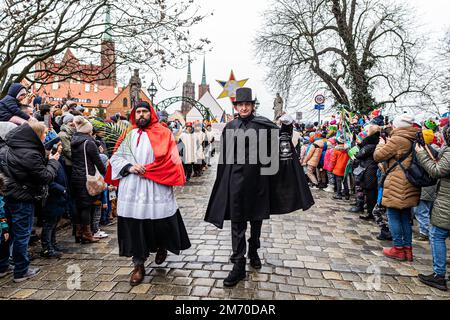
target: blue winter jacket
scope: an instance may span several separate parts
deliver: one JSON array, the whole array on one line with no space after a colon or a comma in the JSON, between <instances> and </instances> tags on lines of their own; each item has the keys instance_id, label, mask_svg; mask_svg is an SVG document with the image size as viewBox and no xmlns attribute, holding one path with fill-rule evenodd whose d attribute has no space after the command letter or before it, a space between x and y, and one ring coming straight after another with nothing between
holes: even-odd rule
<instances>
[{"instance_id":1,"label":"blue winter jacket","mask_svg":"<svg viewBox=\"0 0 450 320\"><path fill-rule=\"evenodd\" d=\"M24 86L19 83L15 83L10 86L7 94L0 102L0 122L8 122L14 116L16 116L26 120L29 120L31 117L20 110L20 103L16 98L20 91L25 88Z\"/></svg>"},{"instance_id":2,"label":"blue winter jacket","mask_svg":"<svg viewBox=\"0 0 450 320\"><path fill-rule=\"evenodd\" d=\"M59 217L63 216L66 211L68 211L69 199L69 191L68 189L69 185L67 177L65 173L65 168L63 156L59 158L60 165L55 179L49 186L49 194L44 207L43 212L44 216L53 217Z\"/></svg>"}]
</instances>

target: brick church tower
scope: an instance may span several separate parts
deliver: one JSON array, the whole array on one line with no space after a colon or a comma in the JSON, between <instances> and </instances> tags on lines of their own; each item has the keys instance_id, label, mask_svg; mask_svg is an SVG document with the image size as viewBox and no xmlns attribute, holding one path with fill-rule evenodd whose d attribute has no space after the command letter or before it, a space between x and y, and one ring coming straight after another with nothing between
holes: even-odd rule
<instances>
[{"instance_id":1,"label":"brick church tower","mask_svg":"<svg viewBox=\"0 0 450 320\"><path fill-rule=\"evenodd\" d=\"M104 86L110 86L115 87L117 86L116 67L115 43L114 43L112 35L111 22L110 6L107 6L106 10L105 21L105 31L103 35L101 46L101 67L102 73L101 79L106 78L105 80L99 80L97 84Z\"/></svg>"},{"instance_id":2,"label":"brick church tower","mask_svg":"<svg viewBox=\"0 0 450 320\"><path fill-rule=\"evenodd\" d=\"M204 56L203 65L202 81L201 84L199 86L199 93L198 100L200 100L206 92L210 92L210 87L207 83L206 78L206 69L205 58Z\"/></svg>"},{"instance_id":3,"label":"brick church tower","mask_svg":"<svg viewBox=\"0 0 450 320\"><path fill-rule=\"evenodd\" d=\"M189 56L188 69L187 80L183 85L183 91L182 95L183 97L187 97L193 99L195 99L195 85L192 81L191 66L191 60ZM184 117L185 116L186 116L192 108L192 107L189 103L183 102L182 104L181 111Z\"/></svg>"}]
</instances>

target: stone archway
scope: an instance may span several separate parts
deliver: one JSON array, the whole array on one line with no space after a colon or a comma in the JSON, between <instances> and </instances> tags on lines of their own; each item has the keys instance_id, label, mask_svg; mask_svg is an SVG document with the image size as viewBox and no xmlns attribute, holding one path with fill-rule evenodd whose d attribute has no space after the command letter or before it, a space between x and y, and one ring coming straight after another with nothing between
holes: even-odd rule
<instances>
[{"instance_id":1,"label":"stone archway","mask_svg":"<svg viewBox=\"0 0 450 320\"><path fill-rule=\"evenodd\" d=\"M170 106L173 104L180 102L184 102L188 103L198 110L204 119L208 121L215 119L214 115L212 113L209 108L208 108L196 100L188 97L183 97L180 96L176 97L172 97L164 100L158 103L155 107L157 111L161 111L165 110Z\"/></svg>"}]
</instances>

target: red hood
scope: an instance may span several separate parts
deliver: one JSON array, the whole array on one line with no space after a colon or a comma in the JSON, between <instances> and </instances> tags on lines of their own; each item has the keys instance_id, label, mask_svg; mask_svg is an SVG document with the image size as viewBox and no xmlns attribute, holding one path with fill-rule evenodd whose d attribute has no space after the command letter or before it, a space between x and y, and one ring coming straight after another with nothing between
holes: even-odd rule
<instances>
[{"instance_id":1,"label":"red hood","mask_svg":"<svg viewBox=\"0 0 450 320\"><path fill-rule=\"evenodd\" d=\"M149 129L156 124L160 123L157 115L151 103L149 103L150 107L151 116L151 120L150 124L144 129ZM135 114L136 110L134 107L130 115L130 123L132 124L132 128L134 129L138 128L136 121L136 116Z\"/></svg>"}]
</instances>

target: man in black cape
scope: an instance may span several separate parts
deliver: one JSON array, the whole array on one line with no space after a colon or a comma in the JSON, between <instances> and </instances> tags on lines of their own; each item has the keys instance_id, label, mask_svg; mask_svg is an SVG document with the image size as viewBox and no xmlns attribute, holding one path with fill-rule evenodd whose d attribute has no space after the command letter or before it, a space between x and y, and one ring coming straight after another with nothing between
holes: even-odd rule
<instances>
[{"instance_id":1,"label":"man in black cape","mask_svg":"<svg viewBox=\"0 0 450 320\"><path fill-rule=\"evenodd\" d=\"M248 221L251 226L251 234L248 255L251 266L255 269L260 269L262 265L257 251L260 247L260 237L263 220L270 219L270 215L275 215L291 213L300 209L307 210L315 204L306 180L304 172L300 164L291 140L292 132L286 127L281 129L265 117L254 116L255 102L252 98L252 91L248 88L239 88L237 92L234 104L239 114L237 118L226 125L221 137L221 156L219 162L217 177L210 199L206 214L205 221L213 224L222 230L224 220L231 220L233 254L230 261L235 265L224 282L224 286L231 288L246 277L245 265L246 243L245 235Z\"/></svg>"}]
</instances>

